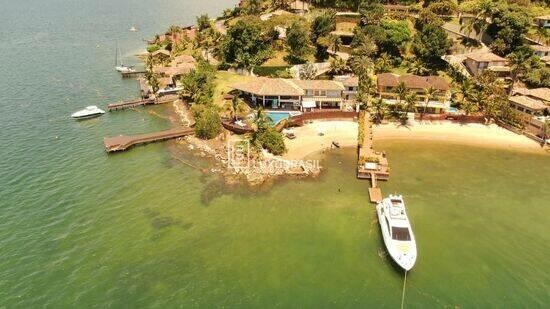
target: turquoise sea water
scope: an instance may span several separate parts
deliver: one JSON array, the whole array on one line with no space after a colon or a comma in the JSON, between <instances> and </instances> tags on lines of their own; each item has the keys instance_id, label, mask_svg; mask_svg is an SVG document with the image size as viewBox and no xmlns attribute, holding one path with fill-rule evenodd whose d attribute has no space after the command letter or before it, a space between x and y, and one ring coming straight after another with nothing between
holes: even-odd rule
<instances>
[{"instance_id":1,"label":"turquoise sea water","mask_svg":"<svg viewBox=\"0 0 550 309\"><path fill-rule=\"evenodd\" d=\"M299 307L378 307L397 308L400 304L403 275L386 257L372 205L367 203L367 183L354 178L354 149L339 149L319 156L325 171L317 180L285 180L253 190L225 185L215 176L187 166L174 158L180 158L204 168L211 164L172 142L138 147L126 153L107 155L103 150L102 137L125 133L144 133L169 127L172 113L167 106L112 113L89 121L75 122L67 115L87 105L99 105L136 95L137 87L133 80L123 80L112 70L116 38L127 58L144 46L142 40L174 23L189 24L200 12L215 14L236 1L97 1L25 0L3 2L0 23L0 86L0 142L0 308L177 307L276 307L280 308ZM387 151L392 167L391 181L382 184L384 193L403 192L418 243L419 257L415 269L407 276L406 308L443 307L543 308L550 299L549 246L550 160L548 156L439 143L394 140L377 142L376 147ZM133 25L142 30L136 34L126 31Z\"/></svg>"}]
</instances>

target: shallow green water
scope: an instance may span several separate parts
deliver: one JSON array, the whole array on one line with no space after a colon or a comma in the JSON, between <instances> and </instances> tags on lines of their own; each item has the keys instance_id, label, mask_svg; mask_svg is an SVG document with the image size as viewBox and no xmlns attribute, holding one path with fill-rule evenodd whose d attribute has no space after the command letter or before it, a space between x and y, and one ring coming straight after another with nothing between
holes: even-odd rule
<instances>
[{"instance_id":1,"label":"shallow green water","mask_svg":"<svg viewBox=\"0 0 550 309\"><path fill-rule=\"evenodd\" d=\"M367 203L367 182L354 179L354 150L338 150L323 158L324 174L315 180L277 182L274 186L253 190L224 186L216 178L173 160L173 154L204 167L208 165L172 143L147 145L122 154L106 155L102 147L102 137L123 133L144 133L168 127L169 108L153 108L160 117L148 113L149 109L113 113L85 122L74 122L66 117L73 111L90 104L105 106L107 102L135 95L136 87L132 80L122 80L111 70L116 36L127 55L143 46L142 40L176 22L186 24L204 10L214 14L235 1L85 1L13 1L2 5L6 15L1 21L0 65L7 74L0 75L0 130L0 223L0 308L65 307L357 307L396 307L400 305L402 275L385 256L372 204ZM543 307L549 299L549 206L550 157L426 142L386 141L375 144L388 152L392 166L392 181L382 184L385 193L404 193L418 243L419 257L415 270L408 275L406 302L407 307ZM142 30L136 34L125 31L133 24Z\"/></svg>"}]
</instances>

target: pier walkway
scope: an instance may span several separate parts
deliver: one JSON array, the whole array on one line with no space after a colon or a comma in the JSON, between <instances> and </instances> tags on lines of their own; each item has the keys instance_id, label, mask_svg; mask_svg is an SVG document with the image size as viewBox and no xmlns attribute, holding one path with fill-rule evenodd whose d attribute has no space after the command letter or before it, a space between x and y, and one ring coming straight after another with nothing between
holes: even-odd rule
<instances>
[{"instance_id":1,"label":"pier walkway","mask_svg":"<svg viewBox=\"0 0 550 309\"><path fill-rule=\"evenodd\" d=\"M165 95L167 96L162 96L155 98L138 99L134 100L124 101L108 104L107 108L109 111L113 111L126 109L133 108L140 106L150 105L157 104L162 104L172 102L178 99L178 95Z\"/></svg>"},{"instance_id":2,"label":"pier walkway","mask_svg":"<svg viewBox=\"0 0 550 309\"><path fill-rule=\"evenodd\" d=\"M171 139L190 135L194 134L194 129L189 127L178 127L163 131L148 134L136 135L122 135L114 137L110 137L104 138L104 142L106 151L109 152L123 151L135 145L159 141Z\"/></svg>"},{"instance_id":3,"label":"pier walkway","mask_svg":"<svg viewBox=\"0 0 550 309\"><path fill-rule=\"evenodd\" d=\"M389 164L384 152L374 152L373 144L372 124L370 118L370 114L363 110L360 114L358 121L359 127L359 140L357 177L361 179L371 179L371 186L369 189L370 202L375 203L380 202L383 197L382 192L377 183L378 180L389 180Z\"/></svg>"},{"instance_id":4,"label":"pier walkway","mask_svg":"<svg viewBox=\"0 0 550 309\"><path fill-rule=\"evenodd\" d=\"M125 78L136 77L144 75L147 72L144 70L140 70L142 71L125 72L121 72L121 76Z\"/></svg>"}]
</instances>

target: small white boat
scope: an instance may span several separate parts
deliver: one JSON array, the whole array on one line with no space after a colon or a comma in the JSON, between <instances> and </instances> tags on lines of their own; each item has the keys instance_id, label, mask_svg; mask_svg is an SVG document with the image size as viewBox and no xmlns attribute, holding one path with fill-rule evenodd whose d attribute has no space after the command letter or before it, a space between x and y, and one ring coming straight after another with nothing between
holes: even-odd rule
<instances>
[{"instance_id":1,"label":"small white boat","mask_svg":"<svg viewBox=\"0 0 550 309\"><path fill-rule=\"evenodd\" d=\"M134 26L133 26L128 30L131 32L136 32L139 30Z\"/></svg>"},{"instance_id":2,"label":"small white boat","mask_svg":"<svg viewBox=\"0 0 550 309\"><path fill-rule=\"evenodd\" d=\"M124 73L133 73L137 71L133 68L133 66L127 66L122 63L122 59L119 60L120 49L118 48L118 44L117 42L115 57L115 69L117 72ZM120 54L120 58L122 58L121 56Z\"/></svg>"},{"instance_id":3,"label":"small white boat","mask_svg":"<svg viewBox=\"0 0 550 309\"><path fill-rule=\"evenodd\" d=\"M102 115L106 112L96 106L89 106L85 108L72 114L71 115L72 118L77 119L87 119L97 117Z\"/></svg>"},{"instance_id":4,"label":"small white boat","mask_svg":"<svg viewBox=\"0 0 550 309\"><path fill-rule=\"evenodd\" d=\"M385 245L389 254L398 265L407 271L413 268L416 261L417 255L417 250L414 236L411 225L407 216L403 199L401 195L389 195L389 197L384 199L377 204L376 208L379 222Z\"/></svg>"},{"instance_id":5,"label":"small white boat","mask_svg":"<svg viewBox=\"0 0 550 309\"><path fill-rule=\"evenodd\" d=\"M166 86L165 88L161 89L159 89L157 93L159 96L172 94L176 94L180 91L183 90L183 87Z\"/></svg>"},{"instance_id":6,"label":"small white boat","mask_svg":"<svg viewBox=\"0 0 550 309\"><path fill-rule=\"evenodd\" d=\"M121 73L133 73L137 71L132 67L121 64L116 66L115 65L115 70Z\"/></svg>"}]
</instances>

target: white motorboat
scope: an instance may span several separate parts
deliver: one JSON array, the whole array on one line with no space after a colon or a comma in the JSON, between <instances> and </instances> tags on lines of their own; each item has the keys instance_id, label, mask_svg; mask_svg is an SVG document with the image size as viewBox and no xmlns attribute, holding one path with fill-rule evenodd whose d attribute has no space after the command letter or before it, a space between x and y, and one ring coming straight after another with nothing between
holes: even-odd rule
<instances>
[{"instance_id":1,"label":"white motorboat","mask_svg":"<svg viewBox=\"0 0 550 309\"><path fill-rule=\"evenodd\" d=\"M389 195L389 197L384 199L377 204L376 208L379 222L385 245L389 254L398 265L407 271L413 268L416 261L417 255L416 243L410 222L407 216L403 199L401 195Z\"/></svg>"},{"instance_id":2,"label":"white motorboat","mask_svg":"<svg viewBox=\"0 0 550 309\"><path fill-rule=\"evenodd\" d=\"M157 93L159 96L173 94L177 94L178 92L183 90L183 88L182 87L166 86L165 88L161 89L159 89Z\"/></svg>"},{"instance_id":3,"label":"white motorboat","mask_svg":"<svg viewBox=\"0 0 550 309\"><path fill-rule=\"evenodd\" d=\"M97 117L102 115L106 112L101 109L100 109L96 106L89 106L85 108L72 114L71 115L72 118L77 119L87 119Z\"/></svg>"}]
</instances>

